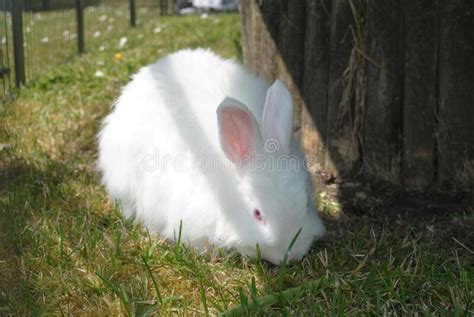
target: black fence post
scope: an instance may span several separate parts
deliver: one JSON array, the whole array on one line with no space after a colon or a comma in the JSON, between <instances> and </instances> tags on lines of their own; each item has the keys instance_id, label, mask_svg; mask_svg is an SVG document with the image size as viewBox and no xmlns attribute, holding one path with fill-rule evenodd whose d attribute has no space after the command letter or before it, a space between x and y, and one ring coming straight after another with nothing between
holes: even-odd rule
<instances>
[{"instance_id":1,"label":"black fence post","mask_svg":"<svg viewBox=\"0 0 474 317\"><path fill-rule=\"evenodd\" d=\"M163 0L159 0L160 6L160 15L165 15L165 1Z\"/></svg>"},{"instance_id":2,"label":"black fence post","mask_svg":"<svg viewBox=\"0 0 474 317\"><path fill-rule=\"evenodd\" d=\"M14 57L15 77L15 81L17 88L26 83L25 82L25 69L24 46L23 36L22 13L22 1L16 0L11 2L12 4L11 12L12 26Z\"/></svg>"},{"instance_id":3,"label":"black fence post","mask_svg":"<svg viewBox=\"0 0 474 317\"><path fill-rule=\"evenodd\" d=\"M133 27L137 26L136 25L136 1L134 0L129 0L130 12L130 25Z\"/></svg>"},{"instance_id":4,"label":"black fence post","mask_svg":"<svg viewBox=\"0 0 474 317\"><path fill-rule=\"evenodd\" d=\"M42 0L42 10L46 10L45 11L50 9L50 5L49 0Z\"/></svg>"},{"instance_id":5,"label":"black fence post","mask_svg":"<svg viewBox=\"0 0 474 317\"><path fill-rule=\"evenodd\" d=\"M78 53L81 55L85 52L84 39L84 9L83 0L76 0L76 10L77 30L78 49Z\"/></svg>"}]
</instances>

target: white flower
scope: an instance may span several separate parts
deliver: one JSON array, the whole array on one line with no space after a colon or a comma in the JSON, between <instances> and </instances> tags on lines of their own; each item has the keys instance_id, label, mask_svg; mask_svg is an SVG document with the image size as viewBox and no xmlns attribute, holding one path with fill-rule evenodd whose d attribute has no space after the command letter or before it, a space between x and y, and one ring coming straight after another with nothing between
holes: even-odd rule
<instances>
[{"instance_id":1,"label":"white flower","mask_svg":"<svg viewBox=\"0 0 474 317\"><path fill-rule=\"evenodd\" d=\"M105 50L105 46L103 45L102 44L99 48L99 51L104 51Z\"/></svg>"},{"instance_id":2,"label":"white flower","mask_svg":"<svg viewBox=\"0 0 474 317\"><path fill-rule=\"evenodd\" d=\"M96 38L101 36L101 32L99 31L97 31L93 33L93 37Z\"/></svg>"},{"instance_id":3,"label":"white flower","mask_svg":"<svg viewBox=\"0 0 474 317\"><path fill-rule=\"evenodd\" d=\"M100 78L104 76L104 73L101 71L96 71L94 76L98 78Z\"/></svg>"},{"instance_id":4,"label":"white flower","mask_svg":"<svg viewBox=\"0 0 474 317\"><path fill-rule=\"evenodd\" d=\"M162 28L160 27L156 27L153 31L155 34L160 33L162 30Z\"/></svg>"},{"instance_id":5,"label":"white flower","mask_svg":"<svg viewBox=\"0 0 474 317\"><path fill-rule=\"evenodd\" d=\"M206 19L210 16L206 13L202 13L204 14L201 14L200 18L202 19Z\"/></svg>"},{"instance_id":6,"label":"white flower","mask_svg":"<svg viewBox=\"0 0 474 317\"><path fill-rule=\"evenodd\" d=\"M4 44L6 43L6 37L2 37L1 43Z\"/></svg>"},{"instance_id":7,"label":"white flower","mask_svg":"<svg viewBox=\"0 0 474 317\"><path fill-rule=\"evenodd\" d=\"M104 66L105 64L106 63L102 60L99 60L99 62L98 60L96 64L99 66Z\"/></svg>"},{"instance_id":8,"label":"white flower","mask_svg":"<svg viewBox=\"0 0 474 317\"><path fill-rule=\"evenodd\" d=\"M108 25L107 30L109 32L113 30L113 26L112 25Z\"/></svg>"},{"instance_id":9,"label":"white flower","mask_svg":"<svg viewBox=\"0 0 474 317\"><path fill-rule=\"evenodd\" d=\"M41 39L41 43L48 43L49 41L49 37L44 37Z\"/></svg>"},{"instance_id":10,"label":"white flower","mask_svg":"<svg viewBox=\"0 0 474 317\"><path fill-rule=\"evenodd\" d=\"M103 14L105 15L101 15L99 18L100 23L101 22L105 22L107 19L107 15Z\"/></svg>"},{"instance_id":11,"label":"white flower","mask_svg":"<svg viewBox=\"0 0 474 317\"><path fill-rule=\"evenodd\" d=\"M28 34L31 30L31 28L30 27L26 27L25 29Z\"/></svg>"},{"instance_id":12,"label":"white flower","mask_svg":"<svg viewBox=\"0 0 474 317\"><path fill-rule=\"evenodd\" d=\"M1 145L0 143L0 150L7 149L11 147L11 144L6 143L2 143Z\"/></svg>"},{"instance_id":13,"label":"white flower","mask_svg":"<svg viewBox=\"0 0 474 317\"><path fill-rule=\"evenodd\" d=\"M66 38L69 34L70 33L69 30L65 30L63 33L63 34Z\"/></svg>"},{"instance_id":14,"label":"white flower","mask_svg":"<svg viewBox=\"0 0 474 317\"><path fill-rule=\"evenodd\" d=\"M126 37L122 37L121 39L120 37L119 46L120 48L124 47L128 40Z\"/></svg>"}]
</instances>

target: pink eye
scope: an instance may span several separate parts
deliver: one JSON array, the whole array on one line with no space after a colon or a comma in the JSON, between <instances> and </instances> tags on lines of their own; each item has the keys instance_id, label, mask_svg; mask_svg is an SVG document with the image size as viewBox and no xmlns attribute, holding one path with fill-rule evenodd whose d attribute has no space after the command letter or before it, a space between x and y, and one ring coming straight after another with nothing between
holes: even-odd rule
<instances>
[{"instance_id":1,"label":"pink eye","mask_svg":"<svg viewBox=\"0 0 474 317\"><path fill-rule=\"evenodd\" d=\"M261 213L258 209L254 209L254 216L257 221L262 222L264 223L263 218Z\"/></svg>"}]
</instances>

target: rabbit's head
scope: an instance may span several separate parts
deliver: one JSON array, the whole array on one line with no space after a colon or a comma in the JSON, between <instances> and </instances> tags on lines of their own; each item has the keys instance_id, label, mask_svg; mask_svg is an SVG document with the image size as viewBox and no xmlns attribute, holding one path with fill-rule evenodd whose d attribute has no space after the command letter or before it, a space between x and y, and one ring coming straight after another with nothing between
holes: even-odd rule
<instances>
[{"instance_id":1,"label":"rabbit's head","mask_svg":"<svg viewBox=\"0 0 474 317\"><path fill-rule=\"evenodd\" d=\"M288 255L288 259L301 259L308 251L314 239L324 234L324 227L316 212L313 200L311 183L305 167L304 157L292 136L293 124L293 103L290 93L282 82L278 80L267 91L260 126L248 107L236 99L226 98L217 109L217 117L220 141L223 152L236 168L238 182L236 186L239 199L227 212L230 216L230 222L235 229L233 243L240 252L252 256L256 256L258 244L262 258L279 265L283 260L293 239L299 234Z\"/></svg>"}]
</instances>

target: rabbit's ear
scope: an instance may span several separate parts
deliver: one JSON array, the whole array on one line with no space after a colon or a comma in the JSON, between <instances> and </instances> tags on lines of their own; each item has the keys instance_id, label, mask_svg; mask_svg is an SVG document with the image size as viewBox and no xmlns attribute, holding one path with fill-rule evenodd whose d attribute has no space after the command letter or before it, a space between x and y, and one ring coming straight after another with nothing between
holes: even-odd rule
<instances>
[{"instance_id":1,"label":"rabbit's ear","mask_svg":"<svg viewBox=\"0 0 474 317\"><path fill-rule=\"evenodd\" d=\"M237 100L227 97L219 106L217 110L217 117L221 147L226 155L235 165L239 166L246 163L252 156L261 137L256 121L253 115L246 106Z\"/></svg>"},{"instance_id":2,"label":"rabbit's ear","mask_svg":"<svg viewBox=\"0 0 474 317\"><path fill-rule=\"evenodd\" d=\"M269 88L267 92L263 113L262 124L262 135L265 141L272 139L278 142L281 153L290 153L290 145L293 127L293 103L291 95L284 83L277 79Z\"/></svg>"}]
</instances>

